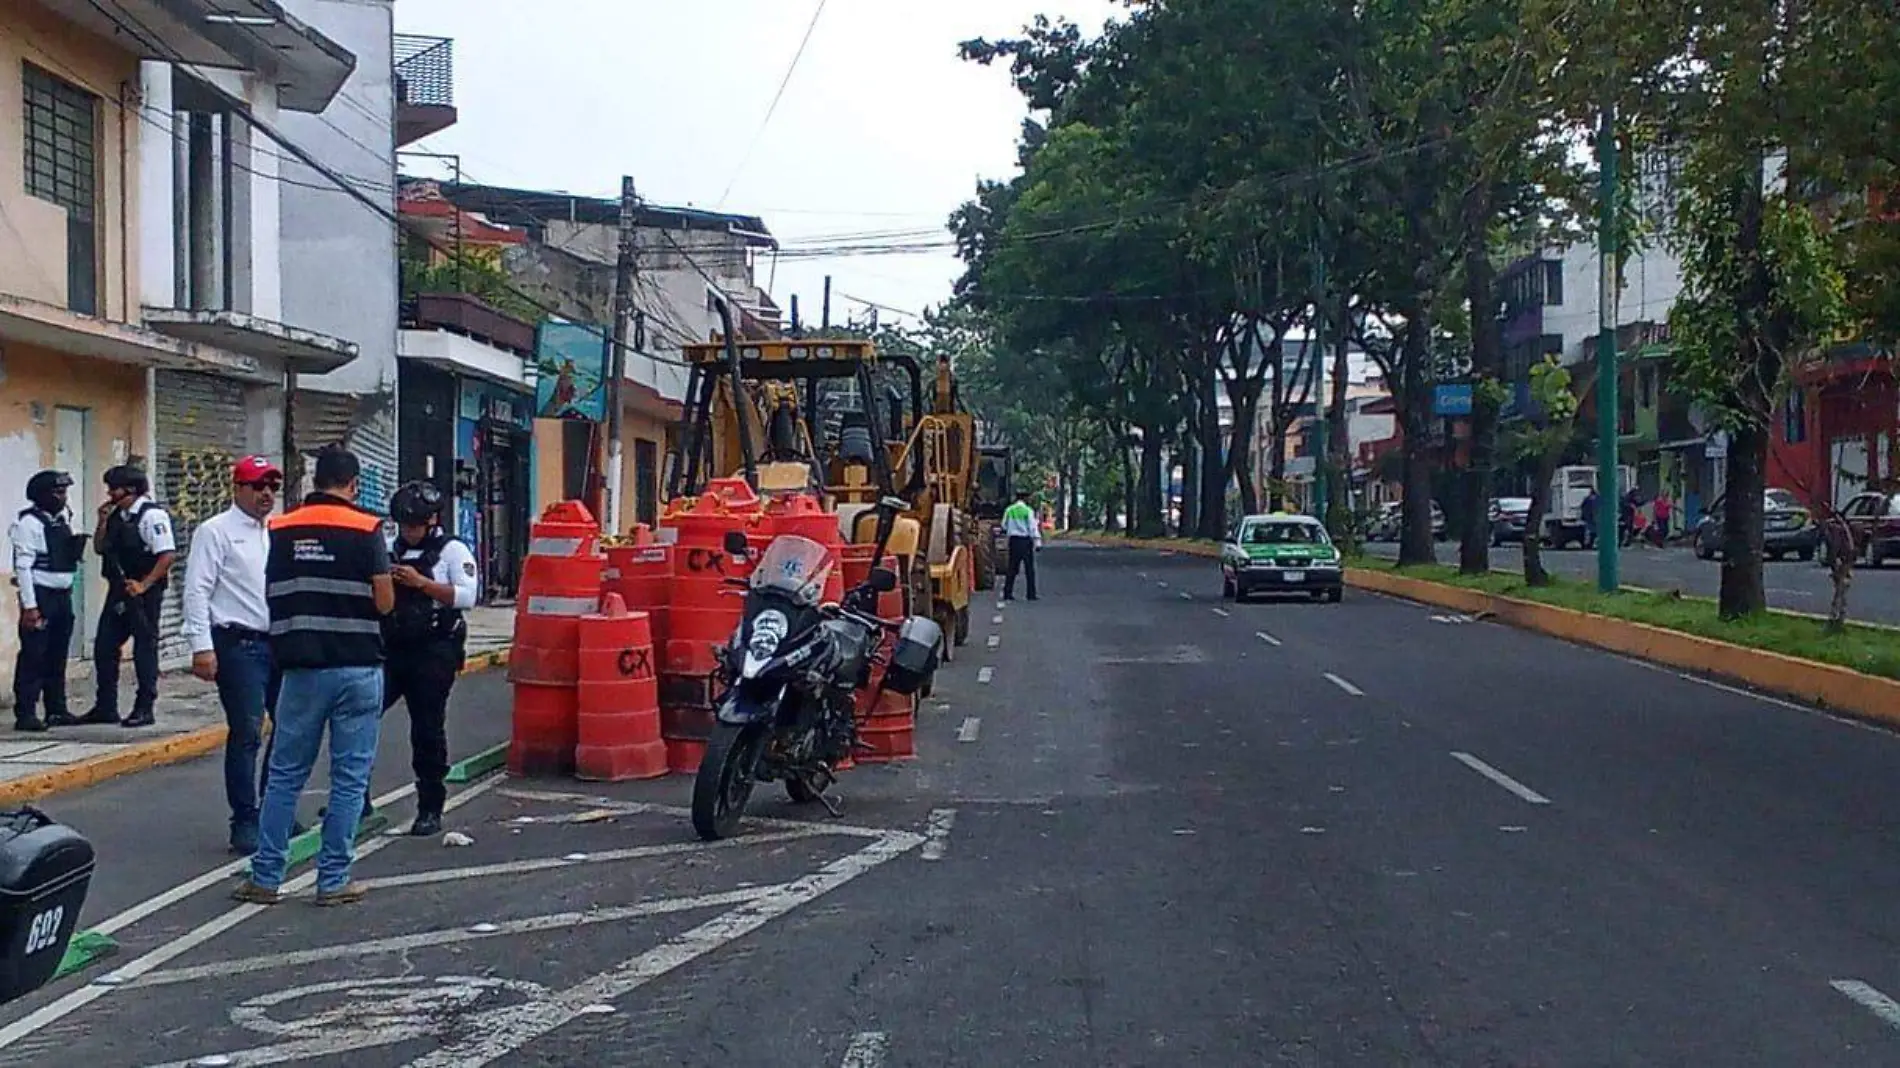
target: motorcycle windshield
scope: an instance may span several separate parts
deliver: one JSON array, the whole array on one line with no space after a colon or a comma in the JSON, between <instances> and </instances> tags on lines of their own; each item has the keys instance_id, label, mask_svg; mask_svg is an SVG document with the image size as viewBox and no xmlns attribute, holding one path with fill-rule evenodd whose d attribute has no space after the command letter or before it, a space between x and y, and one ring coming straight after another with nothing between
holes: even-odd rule
<instances>
[{"instance_id":1,"label":"motorcycle windshield","mask_svg":"<svg viewBox=\"0 0 1900 1068\"><path fill-rule=\"evenodd\" d=\"M773 541L754 567L749 587L754 591L779 593L802 607L817 604L834 564L830 551L813 540L795 535L783 535Z\"/></svg>"}]
</instances>

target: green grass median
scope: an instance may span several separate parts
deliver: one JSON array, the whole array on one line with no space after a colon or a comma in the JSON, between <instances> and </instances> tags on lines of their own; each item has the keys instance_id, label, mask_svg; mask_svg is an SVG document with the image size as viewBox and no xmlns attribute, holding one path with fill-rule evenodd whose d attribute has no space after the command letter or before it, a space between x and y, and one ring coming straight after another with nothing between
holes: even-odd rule
<instances>
[{"instance_id":1,"label":"green grass median","mask_svg":"<svg viewBox=\"0 0 1900 1068\"><path fill-rule=\"evenodd\" d=\"M1350 562L1352 568L1390 573L1657 627L1842 667L1872 675L1900 680L1900 629L1851 624L1840 634L1828 634L1823 619L1773 610L1737 621L1720 620L1715 601L1672 591L1623 590L1605 595L1594 586L1553 576L1551 586L1530 587L1520 574L1497 572L1466 576L1453 567L1441 565L1399 567L1392 561L1363 556Z\"/></svg>"}]
</instances>

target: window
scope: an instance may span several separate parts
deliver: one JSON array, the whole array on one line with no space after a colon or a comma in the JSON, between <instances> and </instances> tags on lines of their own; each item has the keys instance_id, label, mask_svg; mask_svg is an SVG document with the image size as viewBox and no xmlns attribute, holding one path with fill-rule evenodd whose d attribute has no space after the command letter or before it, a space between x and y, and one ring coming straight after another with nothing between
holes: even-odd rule
<instances>
[{"instance_id":1,"label":"window","mask_svg":"<svg viewBox=\"0 0 1900 1068\"><path fill-rule=\"evenodd\" d=\"M659 476L658 447L656 442L644 439L635 439L635 499L636 521L651 526L658 526L658 480Z\"/></svg>"},{"instance_id":2,"label":"window","mask_svg":"<svg viewBox=\"0 0 1900 1068\"><path fill-rule=\"evenodd\" d=\"M88 315L98 313L96 194L97 119L99 103L98 97L31 64L24 64L24 160L26 193L60 206L67 212L68 308Z\"/></svg>"},{"instance_id":3,"label":"window","mask_svg":"<svg viewBox=\"0 0 1900 1068\"><path fill-rule=\"evenodd\" d=\"M1805 414L1805 396L1803 391L1798 389L1790 391L1784 403L1784 442L1791 444L1798 444L1804 442L1806 437Z\"/></svg>"},{"instance_id":4,"label":"window","mask_svg":"<svg viewBox=\"0 0 1900 1068\"><path fill-rule=\"evenodd\" d=\"M1563 304L1563 265L1561 261L1545 260L1543 264L1544 272L1543 303L1547 306L1555 306Z\"/></svg>"}]
</instances>

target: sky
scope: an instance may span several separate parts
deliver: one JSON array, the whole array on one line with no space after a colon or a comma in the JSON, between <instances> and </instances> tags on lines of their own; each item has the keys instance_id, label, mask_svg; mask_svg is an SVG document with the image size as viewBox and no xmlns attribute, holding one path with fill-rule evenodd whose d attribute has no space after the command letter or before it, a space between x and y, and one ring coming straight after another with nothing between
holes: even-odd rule
<instances>
[{"instance_id":1,"label":"sky","mask_svg":"<svg viewBox=\"0 0 1900 1068\"><path fill-rule=\"evenodd\" d=\"M868 314L862 300L882 305L881 321L944 302L962 268L943 226L950 212L973 195L978 178L1009 178L1026 107L1003 66L985 68L958 58L957 44L971 37L1012 37L1038 14L1067 16L1093 32L1119 7L1113 0L826 0L814 26L819 0L396 0L397 31L454 38L457 126L409 148L460 154L465 181L616 197L623 172L648 202L758 215L786 246L892 239L941 243L923 254L817 258L787 253L760 261L757 279L784 309L796 293L805 319L817 321L825 275L833 276L833 320ZM782 82L785 90L768 124L764 119ZM812 34L794 68L793 59L809 26Z\"/></svg>"}]
</instances>

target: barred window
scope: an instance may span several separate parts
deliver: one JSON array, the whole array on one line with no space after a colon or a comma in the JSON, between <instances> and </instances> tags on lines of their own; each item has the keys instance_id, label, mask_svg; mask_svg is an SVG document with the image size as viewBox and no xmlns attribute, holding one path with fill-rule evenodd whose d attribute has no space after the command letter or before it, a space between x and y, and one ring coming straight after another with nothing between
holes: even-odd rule
<instances>
[{"instance_id":1,"label":"barred window","mask_svg":"<svg viewBox=\"0 0 1900 1068\"><path fill-rule=\"evenodd\" d=\"M25 187L28 194L56 204L67 212L68 308L88 315L98 313L98 233L96 225L96 171L99 97L29 63L23 65Z\"/></svg>"}]
</instances>

